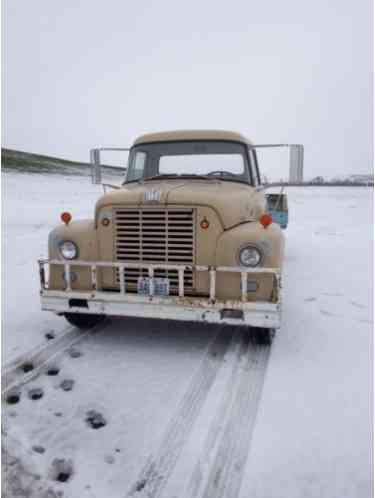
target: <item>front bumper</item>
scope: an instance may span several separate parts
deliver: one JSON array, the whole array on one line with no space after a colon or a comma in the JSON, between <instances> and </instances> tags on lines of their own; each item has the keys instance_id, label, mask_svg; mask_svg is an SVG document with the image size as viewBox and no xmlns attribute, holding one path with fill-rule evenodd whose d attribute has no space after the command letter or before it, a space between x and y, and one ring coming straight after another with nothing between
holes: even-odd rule
<instances>
[{"instance_id":1,"label":"front bumper","mask_svg":"<svg viewBox=\"0 0 375 498\"><path fill-rule=\"evenodd\" d=\"M41 288L40 292L42 309L60 314L65 313L78 313L101 314L112 316L128 316L202 322L221 323L256 327L279 328L281 321L280 274L277 269L264 268L250 269L242 267L214 267L174 265L161 264L159 265L128 263L48 260L39 260ZM139 295L125 291L125 283L123 277L125 267L146 268L152 280L155 269L176 269L179 273L179 283L178 296L165 296L153 295L153 286L150 285L150 295ZM247 298L247 275L255 273L270 273L274 275L273 302L260 301L250 302ZM217 272L241 273L242 291L242 296L240 300L216 300L216 276ZM210 289L208 298L184 296L184 282L183 273L185 269L192 269L196 271L205 271L209 273ZM97 288L97 267L111 267L120 269L120 292L104 292ZM71 265L90 267L92 289L87 291L77 290L72 290L70 283L70 269ZM67 284L65 290L53 290L48 288L45 269L50 265L63 265Z\"/></svg>"}]
</instances>

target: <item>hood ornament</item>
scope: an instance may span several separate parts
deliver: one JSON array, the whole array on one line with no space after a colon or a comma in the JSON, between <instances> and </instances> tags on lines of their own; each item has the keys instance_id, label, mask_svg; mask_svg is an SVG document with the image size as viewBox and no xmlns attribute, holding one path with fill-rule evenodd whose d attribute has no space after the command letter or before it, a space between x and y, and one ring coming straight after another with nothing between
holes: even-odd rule
<instances>
[{"instance_id":1,"label":"hood ornament","mask_svg":"<svg viewBox=\"0 0 375 498\"><path fill-rule=\"evenodd\" d=\"M161 191L153 189L152 189L144 192L144 202L156 203L160 202L161 198Z\"/></svg>"}]
</instances>

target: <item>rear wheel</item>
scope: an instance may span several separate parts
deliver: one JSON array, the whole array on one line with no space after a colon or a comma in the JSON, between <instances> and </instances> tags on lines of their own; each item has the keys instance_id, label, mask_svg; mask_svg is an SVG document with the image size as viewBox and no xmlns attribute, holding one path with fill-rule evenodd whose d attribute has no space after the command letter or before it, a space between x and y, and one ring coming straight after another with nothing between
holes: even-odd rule
<instances>
[{"instance_id":1,"label":"rear wheel","mask_svg":"<svg viewBox=\"0 0 375 498\"><path fill-rule=\"evenodd\" d=\"M270 346L272 343L273 338L275 333L274 329L255 327L249 328L250 340L253 344L266 346Z\"/></svg>"},{"instance_id":2,"label":"rear wheel","mask_svg":"<svg viewBox=\"0 0 375 498\"><path fill-rule=\"evenodd\" d=\"M105 319L105 315L88 314L78 313L65 313L64 315L67 321L71 324L81 329L86 329L91 328L103 321Z\"/></svg>"}]
</instances>

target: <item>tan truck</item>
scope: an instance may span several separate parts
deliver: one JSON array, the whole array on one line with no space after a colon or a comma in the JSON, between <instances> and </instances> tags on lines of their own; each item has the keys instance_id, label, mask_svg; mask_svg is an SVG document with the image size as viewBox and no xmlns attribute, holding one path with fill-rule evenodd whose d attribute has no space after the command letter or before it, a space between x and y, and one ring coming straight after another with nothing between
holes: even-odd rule
<instances>
[{"instance_id":1,"label":"tan truck","mask_svg":"<svg viewBox=\"0 0 375 498\"><path fill-rule=\"evenodd\" d=\"M284 246L284 234L267 212L267 197L260 181L257 154L258 147L290 147L290 171L302 171L303 147L299 145L255 145L238 133L222 131L172 131L145 135L138 138L130 149L114 148L96 148L91 151L93 183L101 183L100 154L103 150L129 150L129 157L123 184L104 194L97 200L93 219L72 221L69 213L62 213L62 223L51 231L49 238L49 258L39 260L42 308L64 316L71 323L81 328L92 327L106 316L128 316L204 322L224 323L248 327L255 331L259 340L270 341L270 331L281 326L281 274Z\"/></svg>"}]
</instances>

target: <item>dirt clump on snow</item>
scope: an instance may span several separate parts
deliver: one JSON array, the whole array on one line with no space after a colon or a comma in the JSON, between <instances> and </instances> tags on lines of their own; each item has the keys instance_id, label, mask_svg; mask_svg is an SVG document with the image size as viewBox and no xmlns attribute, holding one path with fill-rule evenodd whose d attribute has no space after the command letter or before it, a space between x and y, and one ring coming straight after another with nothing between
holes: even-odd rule
<instances>
[{"instance_id":1,"label":"dirt clump on snow","mask_svg":"<svg viewBox=\"0 0 375 498\"><path fill-rule=\"evenodd\" d=\"M69 350L69 354L71 358L77 358L82 356L84 354L78 350L74 348L72 348Z\"/></svg>"},{"instance_id":2,"label":"dirt clump on snow","mask_svg":"<svg viewBox=\"0 0 375 498\"><path fill-rule=\"evenodd\" d=\"M10 391L6 398L6 402L9 404L16 404L20 401L21 393L18 391L12 391L11 393Z\"/></svg>"},{"instance_id":3,"label":"dirt clump on snow","mask_svg":"<svg viewBox=\"0 0 375 498\"><path fill-rule=\"evenodd\" d=\"M59 374L60 369L58 367L54 366L53 366L49 368L46 373L47 373L48 376L55 376Z\"/></svg>"},{"instance_id":4,"label":"dirt clump on snow","mask_svg":"<svg viewBox=\"0 0 375 498\"><path fill-rule=\"evenodd\" d=\"M34 445L32 448L33 451L37 453L41 454L45 452L45 448L43 446L39 445Z\"/></svg>"},{"instance_id":5,"label":"dirt clump on snow","mask_svg":"<svg viewBox=\"0 0 375 498\"><path fill-rule=\"evenodd\" d=\"M22 371L25 373L27 373L33 370L34 368L34 367L33 363L29 362L25 362L21 367Z\"/></svg>"},{"instance_id":6,"label":"dirt clump on snow","mask_svg":"<svg viewBox=\"0 0 375 498\"><path fill-rule=\"evenodd\" d=\"M50 475L53 480L59 482L63 483L69 481L73 474L73 463L71 459L55 458L52 463L50 471Z\"/></svg>"},{"instance_id":7,"label":"dirt clump on snow","mask_svg":"<svg viewBox=\"0 0 375 498\"><path fill-rule=\"evenodd\" d=\"M86 417L86 422L88 425L94 429L98 429L105 426L107 423L105 419L101 413L94 410L91 410L87 412Z\"/></svg>"},{"instance_id":8,"label":"dirt clump on snow","mask_svg":"<svg viewBox=\"0 0 375 498\"><path fill-rule=\"evenodd\" d=\"M60 384L60 388L65 391L70 391L73 389L74 381L73 379L64 379Z\"/></svg>"},{"instance_id":9,"label":"dirt clump on snow","mask_svg":"<svg viewBox=\"0 0 375 498\"><path fill-rule=\"evenodd\" d=\"M30 389L28 393L28 397L32 400L38 400L42 398L44 394L44 392L42 388L32 388L34 389Z\"/></svg>"}]
</instances>

